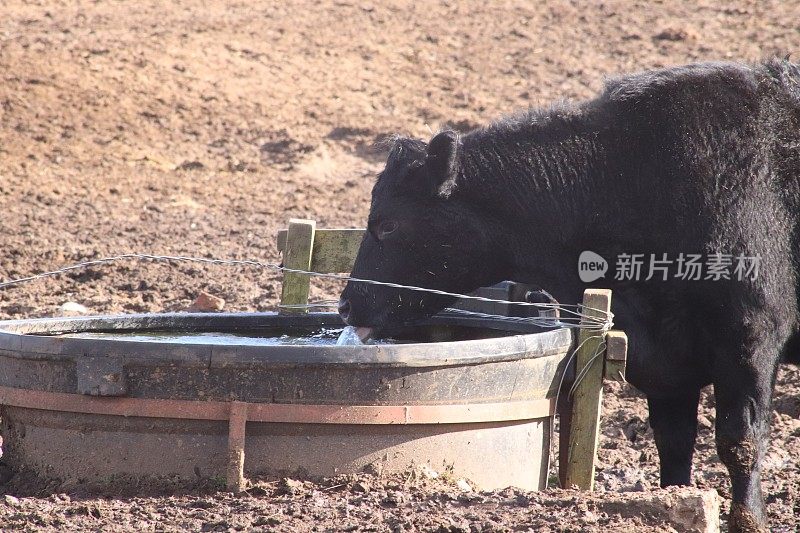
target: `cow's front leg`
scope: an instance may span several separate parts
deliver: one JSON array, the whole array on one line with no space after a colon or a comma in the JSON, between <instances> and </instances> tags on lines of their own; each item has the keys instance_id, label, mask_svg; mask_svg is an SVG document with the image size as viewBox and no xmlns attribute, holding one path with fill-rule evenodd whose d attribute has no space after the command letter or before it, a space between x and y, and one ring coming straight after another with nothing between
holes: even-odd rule
<instances>
[{"instance_id":1,"label":"cow's front leg","mask_svg":"<svg viewBox=\"0 0 800 533\"><path fill-rule=\"evenodd\" d=\"M732 485L732 499L729 526L731 532L767 532L766 515L760 481L761 463L767 443L772 390L774 384L776 363L774 355L765 353L762 357L745 358L721 364L714 381L717 414L716 423L716 439L718 455L729 471Z\"/></svg>"},{"instance_id":2,"label":"cow's front leg","mask_svg":"<svg viewBox=\"0 0 800 533\"><path fill-rule=\"evenodd\" d=\"M667 398L658 398L648 397L648 403L650 418L650 424L653 431L660 462L660 483L662 487L674 485L689 485L691 481L691 469L697 429L697 408L699 400L699 390L691 390L680 396Z\"/></svg>"}]
</instances>

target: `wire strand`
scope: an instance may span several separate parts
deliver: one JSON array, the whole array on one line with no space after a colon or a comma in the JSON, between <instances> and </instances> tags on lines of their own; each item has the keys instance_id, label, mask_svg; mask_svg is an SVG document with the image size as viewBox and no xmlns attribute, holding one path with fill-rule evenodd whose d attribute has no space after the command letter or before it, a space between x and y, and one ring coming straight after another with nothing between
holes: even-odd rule
<instances>
[{"instance_id":1,"label":"wire strand","mask_svg":"<svg viewBox=\"0 0 800 533\"><path fill-rule=\"evenodd\" d=\"M572 316L559 319L565 328L569 323L564 320L569 318L581 320L583 328L609 330L613 322L613 314L602 310L586 308L579 304L565 304L520 302L462 294L427 288L353 277L348 275L325 273L290 268L276 264L253 260L223 259L173 255L128 253L81 262L57 269L19 278L0 282L0 290L17 285L32 282L36 280L53 277L73 271L128 260L163 262L187 262L203 264L227 266L244 266L286 273L305 275L321 278L360 283L421 292L467 300L552 310L556 309ZM602 315L598 317L585 314L586 309Z\"/></svg>"},{"instance_id":2,"label":"wire strand","mask_svg":"<svg viewBox=\"0 0 800 533\"><path fill-rule=\"evenodd\" d=\"M548 317L521 317L491 314L459 309L448 308L448 311L469 316L527 323L540 327L561 328L580 328L599 332L602 334L589 336L574 348L567 359L560 377L555 399L557 406L559 402L565 377L579 349L590 340L603 338L602 333L609 330L613 324L613 313L576 304L519 302L478 296L461 294L426 288L359 278L346 275L323 273L285 267L281 265L252 260L222 259L185 256L127 253L82 262L56 269L20 278L0 282L0 290L42 279L54 277L70 272L127 260L163 262L185 262L225 266L243 266L341 281L356 282L393 288L403 289L481 302L530 307L546 310L557 310L570 316ZM603 353L605 342L600 342L591 358L577 374L567 395L572 396L591 367ZM336 300L323 300L304 304L278 304L280 308L294 309L331 307L336 305ZM550 455L553 456L553 442L554 428L551 423L550 432ZM588 315L585 311L592 311L598 316Z\"/></svg>"}]
</instances>

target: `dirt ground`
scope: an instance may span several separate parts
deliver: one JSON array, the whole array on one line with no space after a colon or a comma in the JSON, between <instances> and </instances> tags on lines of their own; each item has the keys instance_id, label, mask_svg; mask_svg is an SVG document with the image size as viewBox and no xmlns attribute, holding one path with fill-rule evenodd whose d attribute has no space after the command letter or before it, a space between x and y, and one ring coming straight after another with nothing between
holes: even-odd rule
<instances>
[{"instance_id":1,"label":"dirt ground","mask_svg":"<svg viewBox=\"0 0 800 533\"><path fill-rule=\"evenodd\" d=\"M373 144L395 131L427 138L444 124L465 130L517 109L561 99L587 98L599 90L605 77L624 72L707 59L753 60L800 51L800 3L794 1L720 2L532 2L509 0L410 2L327 0L284 2L192 0L126 2L2 0L0 18L0 281L106 255L139 252L278 261L274 235L291 217L314 218L321 227L363 227L370 189L384 154ZM303 488L301 505L271 484L251 495L235 496L206 487L183 488L171 495L121 496L61 494L56 486L26 492L12 482L0 491L23 499L0 501L0 529L110 531L114 530L249 529L304 530L334 528L449 530L651 531L659 527L624 517L591 513L591 500L559 491L531 494L508 491L467 498L450 496L446 486L395 487L378 479L375 497L353 496L351 483L332 491L333 481ZM278 277L271 272L240 268L128 262L0 291L0 318L59 315L65 302L79 303L93 313L148 312L185 309L202 290L226 299L226 310L272 310L277 303ZM611 385L604 404L599 491L651 490L657 486L657 460L643 399L630 390ZM777 531L796 531L800 523L800 371L786 367L780 372L773 416L773 440L763 469L770 520ZM713 448L713 396L705 395L701 410L695 483L729 497L727 481ZM328 282L315 284L314 298L334 297L338 287Z\"/></svg>"}]
</instances>

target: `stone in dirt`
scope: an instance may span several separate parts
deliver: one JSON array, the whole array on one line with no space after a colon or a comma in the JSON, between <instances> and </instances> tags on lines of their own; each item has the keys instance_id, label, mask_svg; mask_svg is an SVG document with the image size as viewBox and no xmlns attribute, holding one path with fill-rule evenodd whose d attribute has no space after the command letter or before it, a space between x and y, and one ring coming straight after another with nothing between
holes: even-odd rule
<instances>
[{"instance_id":1,"label":"stone in dirt","mask_svg":"<svg viewBox=\"0 0 800 533\"><path fill-rule=\"evenodd\" d=\"M90 310L82 304L75 302L69 301L62 304L60 308L64 315L68 316L85 315L90 313Z\"/></svg>"},{"instance_id":2,"label":"stone in dirt","mask_svg":"<svg viewBox=\"0 0 800 533\"><path fill-rule=\"evenodd\" d=\"M225 304L225 300L219 297L213 295L207 292L201 292L187 309L187 311L194 312L210 312L223 311Z\"/></svg>"},{"instance_id":3,"label":"stone in dirt","mask_svg":"<svg viewBox=\"0 0 800 533\"><path fill-rule=\"evenodd\" d=\"M720 529L720 501L716 491L691 487L672 487L645 493L606 493L598 503L598 509L610 515L615 514L625 518L646 517L667 523L679 531L690 533L718 533Z\"/></svg>"},{"instance_id":4,"label":"stone in dirt","mask_svg":"<svg viewBox=\"0 0 800 533\"><path fill-rule=\"evenodd\" d=\"M352 491L355 493L366 493L370 491L371 487L369 483L363 482L356 482L352 487Z\"/></svg>"},{"instance_id":5,"label":"stone in dirt","mask_svg":"<svg viewBox=\"0 0 800 533\"><path fill-rule=\"evenodd\" d=\"M418 467L418 473L422 478L427 479L436 479L439 477L439 473L429 466L430 465L425 464Z\"/></svg>"},{"instance_id":6,"label":"stone in dirt","mask_svg":"<svg viewBox=\"0 0 800 533\"><path fill-rule=\"evenodd\" d=\"M464 479L459 479L456 483L456 485L459 489L460 490L464 492L472 492L472 488L469 482Z\"/></svg>"},{"instance_id":7,"label":"stone in dirt","mask_svg":"<svg viewBox=\"0 0 800 533\"><path fill-rule=\"evenodd\" d=\"M176 170L200 170L205 168L205 166L202 162L195 160L186 160L176 166Z\"/></svg>"},{"instance_id":8,"label":"stone in dirt","mask_svg":"<svg viewBox=\"0 0 800 533\"><path fill-rule=\"evenodd\" d=\"M4 499L6 504L13 507L16 507L20 505L20 500L14 496L10 495L5 495L5 499Z\"/></svg>"},{"instance_id":9,"label":"stone in dirt","mask_svg":"<svg viewBox=\"0 0 800 533\"><path fill-rule=\"evenodd\" d=\"M286 494L295 495L299 493L304 492L304 485L302 481L295 480L290 478L285 478L281 480L279 488L282 493Z\"/></svg>"}]
</instances>

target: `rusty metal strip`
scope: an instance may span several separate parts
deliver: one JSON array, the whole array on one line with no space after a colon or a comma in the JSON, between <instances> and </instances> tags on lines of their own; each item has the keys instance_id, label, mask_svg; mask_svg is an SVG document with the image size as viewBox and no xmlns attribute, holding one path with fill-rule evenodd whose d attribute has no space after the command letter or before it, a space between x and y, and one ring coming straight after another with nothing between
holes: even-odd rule
<instances>
[{"instance_id":1,"label":"rusty metal strip","mask_svg":"<svg viewBox=\"0 0 800 533\"><path fill-rule=\"evenodd\" d=\"M553 399L464 404L434 405L376 405L358 406L256 403L236 402L246 405L246 420L256 422L339 424L441 424L495 422L526 420L549 417L554 414L555 403ZM38 409L104 415L229 421L231 417L231 402L133 398L129 397L101 397L4 387L0 387L0 405Z\"/></svg>"},{"instance_id":2,"label":"rusty metal strip","mask_svg":"<svg viewBox=\"0 0 800 533\"><path fill-rule=\"evenodd\" d=\"M248 420L259 420L275 422L304 422L334 424L427 424L493 422L533 419L551 416L553 412L553 403L549 400L540 400L494 403L435 405L369 406L362 406L258 404L251 404L251 414Z\"/></svg>"}]
</instances>

